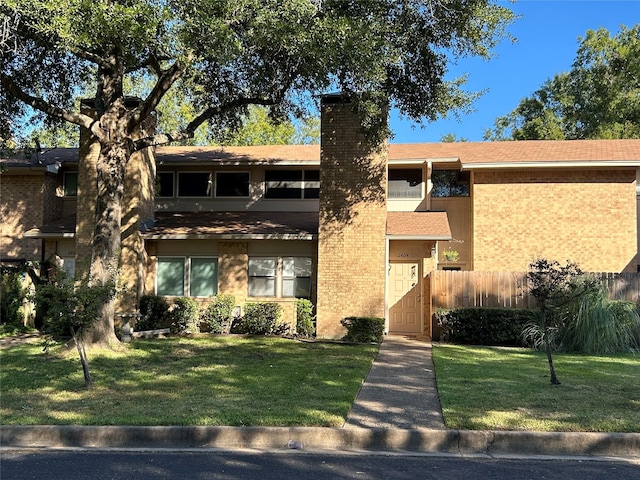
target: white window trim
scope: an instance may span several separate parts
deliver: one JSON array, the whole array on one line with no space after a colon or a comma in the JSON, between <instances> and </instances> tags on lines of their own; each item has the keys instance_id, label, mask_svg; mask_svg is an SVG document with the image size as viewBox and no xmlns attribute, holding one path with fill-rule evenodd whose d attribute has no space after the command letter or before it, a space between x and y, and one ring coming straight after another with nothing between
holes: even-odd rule
<instances>
[{"instance_id":1,"label":"white window trim","mask_svg":"<svg viewBox=\"0 0 640 480\"><path fill-rule=\"evenodd\" d=\"M283 296L284 279L309 278L313 278L313 259L311 256L299 255L281 255L277 256L273 255L267 255L263 256L253 255L248 258L250 259L276 259L276 268L274 280L275 280L275 296L251 296L249 293L249 286L252 276L248 275L247 296L250 298L279 298L292 299L298 297L292 296ZM284 276L283 261L284 258L307 258L311 260L312 269L312 273L310 277ZM255 278L273 278L271 277L264 277L252 277Z\"/></svg>"}]
</instances>

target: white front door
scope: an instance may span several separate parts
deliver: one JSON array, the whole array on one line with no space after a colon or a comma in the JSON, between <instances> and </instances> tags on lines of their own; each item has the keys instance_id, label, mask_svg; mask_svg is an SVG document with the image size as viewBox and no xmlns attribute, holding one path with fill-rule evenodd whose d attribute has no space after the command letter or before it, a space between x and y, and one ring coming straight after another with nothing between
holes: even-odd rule
<instances>
[{"instance_id":1,"label":"white front door","mask_svg":"<svg viewBox=\"0 0 640 480\"><path fill-rule=\"evenodd\" d=\"M421 289L422 287L420 265L418 262L389 263L389 333L422 333L422 328L421 321L422 317L421 306Z\"/></svg>"}]
</instances>

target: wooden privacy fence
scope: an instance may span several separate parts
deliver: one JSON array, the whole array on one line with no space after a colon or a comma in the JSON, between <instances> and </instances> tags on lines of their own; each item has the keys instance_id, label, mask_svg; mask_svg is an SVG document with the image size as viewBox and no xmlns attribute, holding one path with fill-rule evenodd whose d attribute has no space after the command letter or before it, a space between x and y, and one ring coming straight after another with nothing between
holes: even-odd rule
<instances>
[{"instance_id":1,"label":"wooden privacy fence","mask_svg":"<svg viewBox=\"0 0 640 480\"><path fill-rule=\"evenodd\" d=\"M430 289L432 311L438 308L479 307L535 308L535 299L528 294L529 289L526 272L490 272L468 271L439 271L432 271L428 276ZM594 273L607 288L611 299L634 301L640 305L640 273Z\"/></svg>"}]
</instances>

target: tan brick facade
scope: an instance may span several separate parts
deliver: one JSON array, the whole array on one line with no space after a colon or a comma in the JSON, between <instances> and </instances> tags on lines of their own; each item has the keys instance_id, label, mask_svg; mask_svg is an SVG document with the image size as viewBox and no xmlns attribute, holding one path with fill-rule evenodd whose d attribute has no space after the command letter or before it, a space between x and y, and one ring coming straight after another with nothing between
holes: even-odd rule
<instances>
[{"instance_id":1,"label":"tan brick facade","mask_svg":"<svg viewBox=\"0 0 640 480\"><path fill-rule=\"evenodd\" d=\"M317 336L328 338L338 338L345 334L339 320L348 316L368 316L385 317L385 290L386 260L385 256L387 161L386 147L371 148L359 130L359 123L350 103L330 103L325 100L323 104L321 131L320 216L318 252L317 307Z\"/></svg>"},{"instance_id":2,"label":"tan brick facade","mask_svg":"<svg viewBox=\"0 0 640 480\"><path fill-rule=\"evenodd\" d=\"M30 229L35 228L60 217L62 212L62 200L60 196L60 178L54 175L41 170L32 174L14 175L11 171L0 174L0 221L1 225L0 248L0 258L5 259L24 259L32 261L38 261L42 259L42 239L21 238L23 234Z\"/></svg>"},{"instance_id":3,"label":"tan brick facade","mask_svg":"<svg viewBox=\"0 0 640 480\"><path fill-rule=\"evenodd\" d=\"M535 257L545 257L563 262L569 260L576 262L583 270L617 272L636 269L636 265L631 263L637 252L637 225L635 207L636 187L634 170L583 170L549 171L507 171L473 172L473 269L481 271L524 271Z\"/></svg>"}]
</instances>

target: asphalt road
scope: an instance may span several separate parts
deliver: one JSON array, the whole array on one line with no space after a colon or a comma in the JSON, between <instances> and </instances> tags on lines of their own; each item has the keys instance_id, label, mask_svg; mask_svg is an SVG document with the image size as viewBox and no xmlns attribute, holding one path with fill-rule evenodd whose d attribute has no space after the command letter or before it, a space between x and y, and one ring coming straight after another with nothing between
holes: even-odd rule
<instances>
[{"instance_id":1,"label":"asphalt road","mask_svg":"<svg viewBox=\"0 0 640 480\"><path fill-rule=\"evenodd\" d=\"M640 480L640 463L567 459L508 459L372 454L309 453L302 451L271 452L219 451L163 451L145 452L49 450L33 450L29 451L3 450L0 457L0 479L5 480L45 479L52 480L188 479L192 480L211 479L310 480L365 479L428 479L555 480Z\"/></svg>"}]
</instances>

